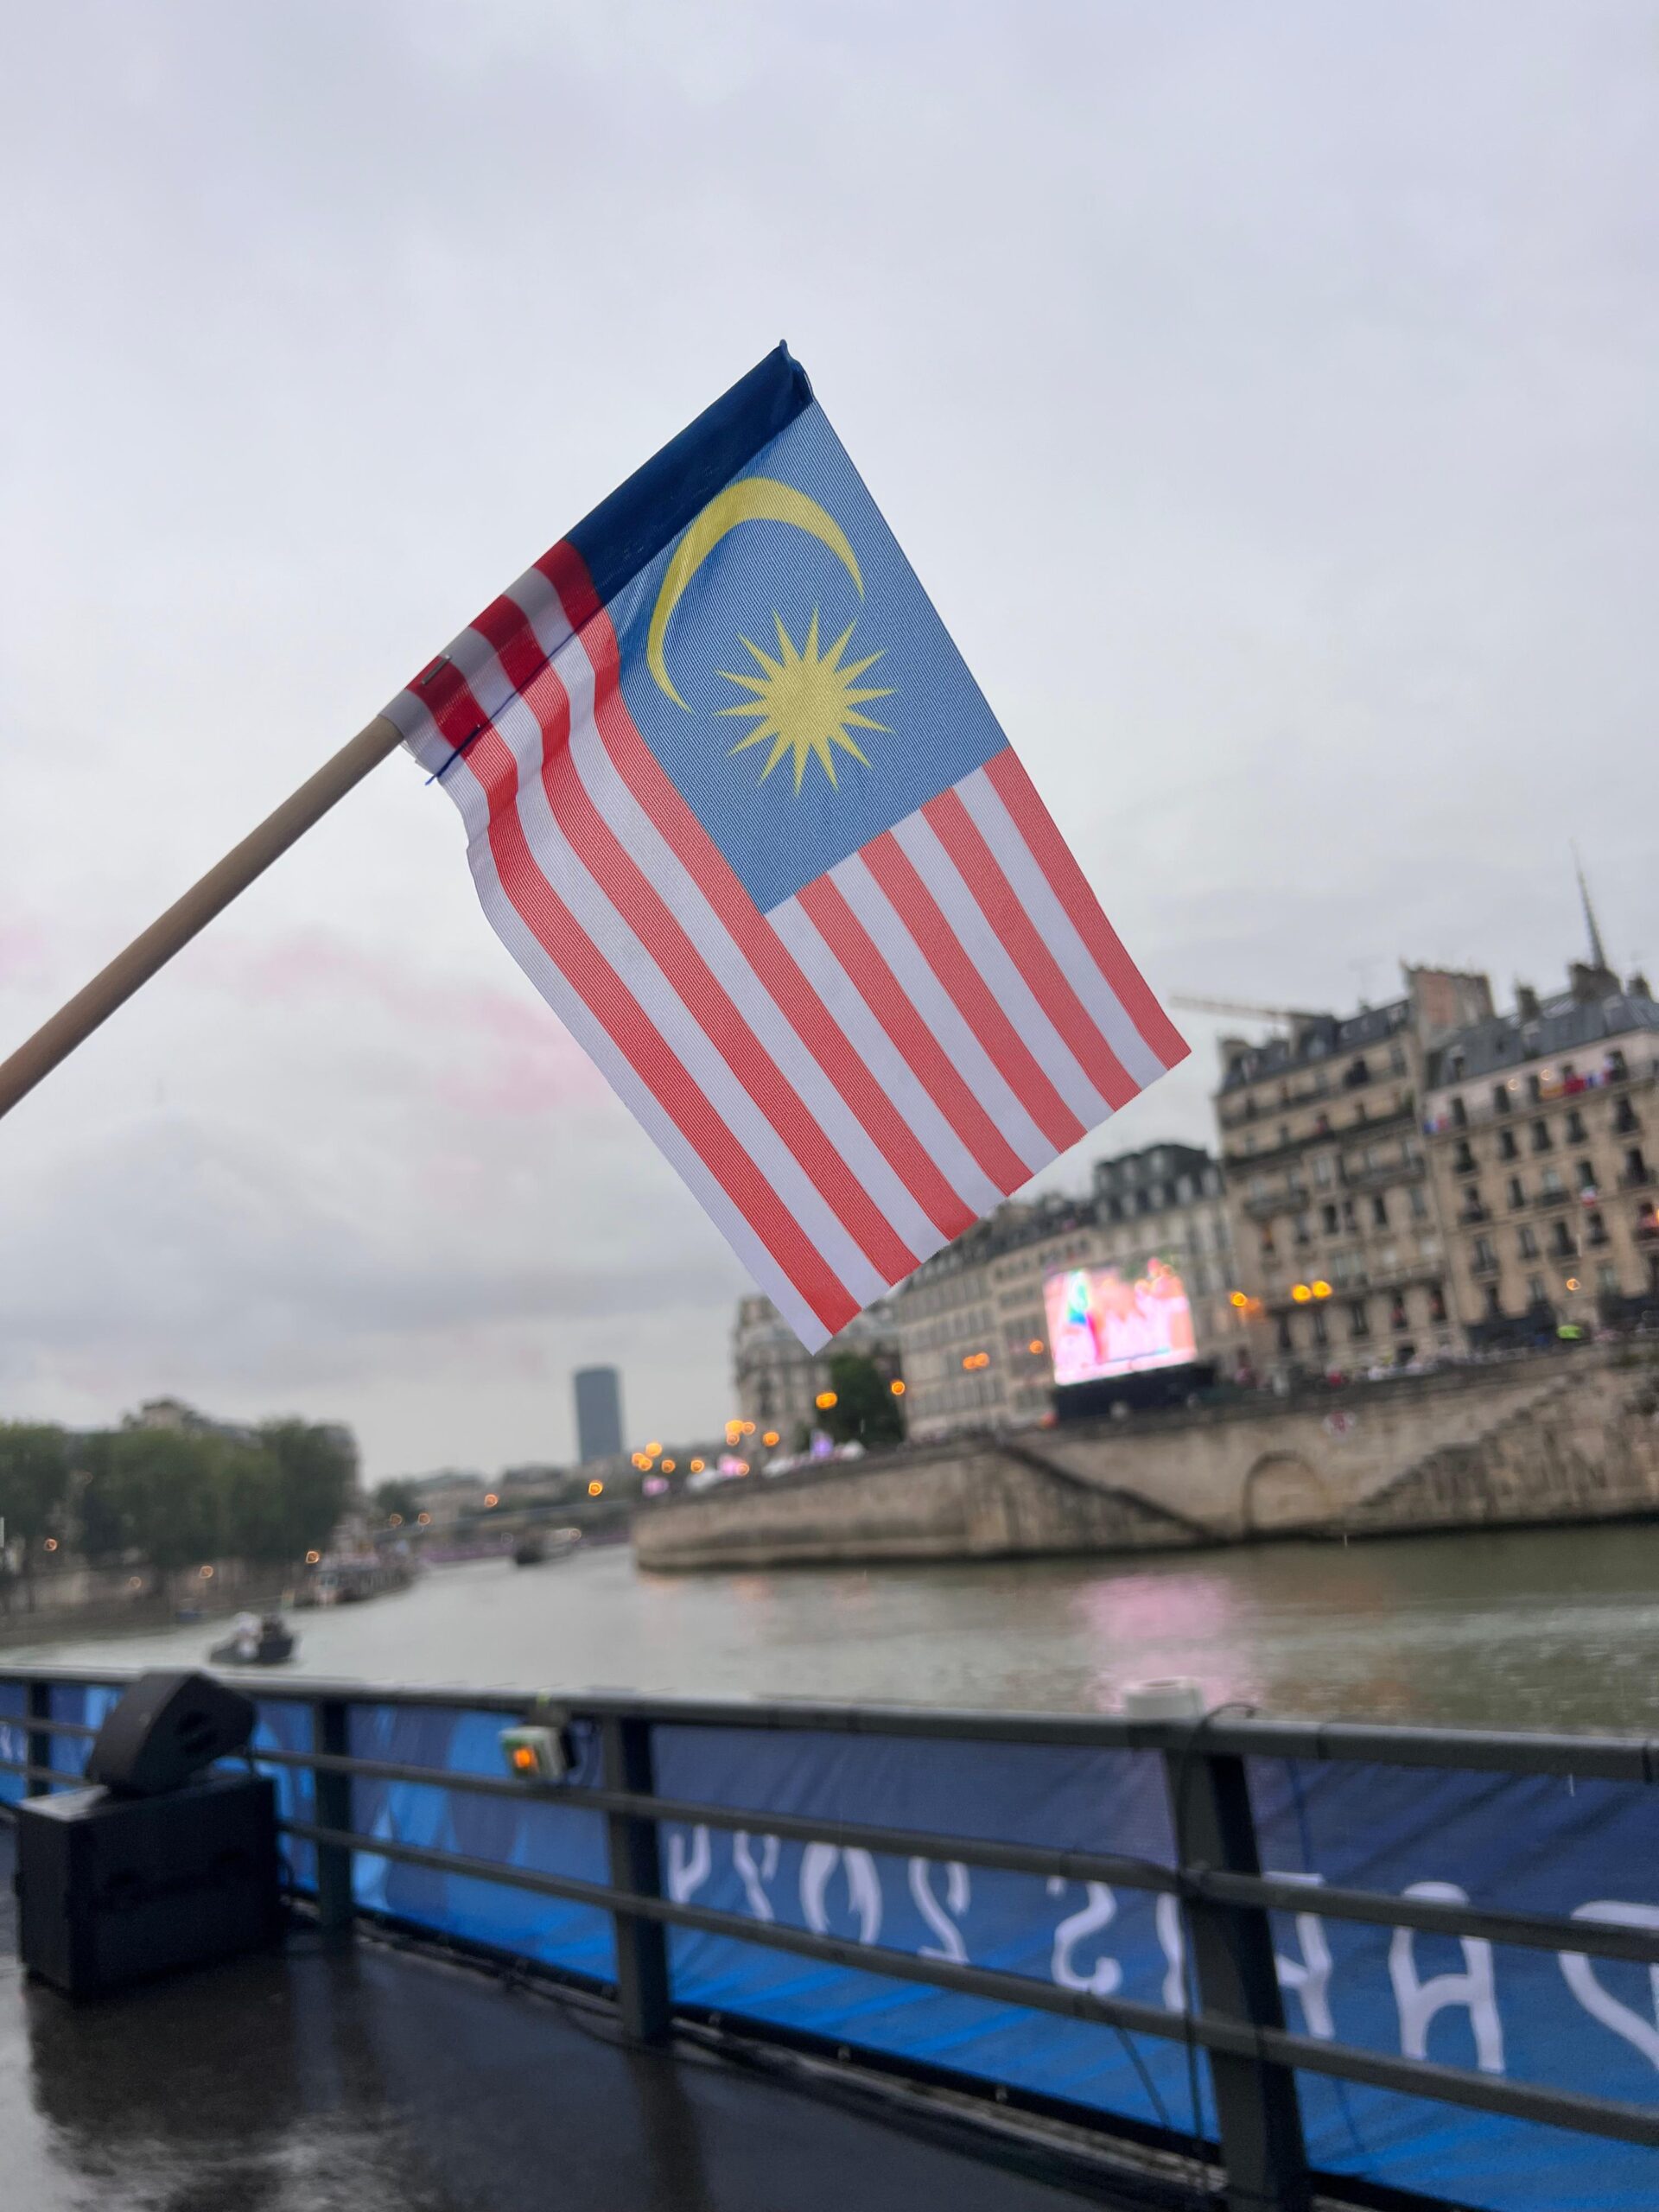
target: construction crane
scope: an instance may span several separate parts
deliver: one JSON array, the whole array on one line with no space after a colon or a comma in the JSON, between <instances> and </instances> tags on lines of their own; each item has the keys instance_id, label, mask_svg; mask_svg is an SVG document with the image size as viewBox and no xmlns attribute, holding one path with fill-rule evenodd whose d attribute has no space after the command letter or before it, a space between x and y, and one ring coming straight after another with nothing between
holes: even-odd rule
<instances>
[{"instance_id":1,"label":"construction crane","mask_svg":"<svg viewBox=\"0 0 1659 2212\"><path fill-rule=\"evenodd\" d=\"M1259 1020L1294 1023L1318 1020L1327 1018L1324 1014L1308 1010L1255 1005L1224 999L1184 995L1172 995L1169 1003L1173 1007L1202 1014L1237 1016Z\"/></svg>"}]
</instances>

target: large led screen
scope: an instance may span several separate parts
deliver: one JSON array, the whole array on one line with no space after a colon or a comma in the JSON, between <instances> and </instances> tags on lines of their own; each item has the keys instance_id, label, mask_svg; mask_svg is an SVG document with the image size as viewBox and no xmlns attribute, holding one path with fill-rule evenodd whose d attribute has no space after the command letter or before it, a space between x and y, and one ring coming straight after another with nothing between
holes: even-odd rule
<instances>
[{"instance_id":1,"label":"large led screen","mask_svg":"<svg viewBox=\"0 0 1659 2212\"><path fill-rule=\"evenodd\" d=\"M1063 1388L1188 1363L1197 1356L1190 1305L1181 1277L1169 1261L1150 1255L1135 1274L1116 1265L1066 1269L1050 1275L1044 1283L1048 1335L1055 1384Z\"/></svg>"}]
</instances>

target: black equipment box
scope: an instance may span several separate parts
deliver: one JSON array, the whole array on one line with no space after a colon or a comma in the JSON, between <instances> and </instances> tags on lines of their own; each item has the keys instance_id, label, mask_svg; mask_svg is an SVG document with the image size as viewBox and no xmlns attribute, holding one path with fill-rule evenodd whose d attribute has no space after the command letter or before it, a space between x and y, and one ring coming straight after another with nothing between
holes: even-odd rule
<instances>
[{"instance_id":1,"label":"black equipment box","mask_svg":"<svg viewBox=\"0 0 1659 2212\"><path fill-rule=\"evenodd\" d=\"M227 1957L270 1943L281 1926L274 1785L269 1777L242 1773L213 1773L163 1796L125 1797L99 1787L23 1800L16 1806L20 1959L26 1970L72 1995L103 1993L171 1970Z\"/></svg>"}]
</instances>

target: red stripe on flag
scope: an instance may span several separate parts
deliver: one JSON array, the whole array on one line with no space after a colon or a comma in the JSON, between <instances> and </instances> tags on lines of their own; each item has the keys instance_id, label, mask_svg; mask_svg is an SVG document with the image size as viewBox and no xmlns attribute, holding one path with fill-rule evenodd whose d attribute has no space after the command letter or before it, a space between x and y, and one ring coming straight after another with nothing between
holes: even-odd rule
<instances>
[{"instance_id":1,"label":"red stripe on flag","mask_svg":"<svg viewBox=\"0 0 1659 2212\"><path fill-rule=\"evenodd\" d=\"M1091 1083L1115 1110L1137 1095L1137 1087L1075 994L982 835L957 789L951 787L925 804L921 810L994 931L1011 957L1046 1015Z\"/></svg>"},{"instance_id":2,"label":"red stripe on flag","mask_svg":"<svg viewBox=\"0 0 1659 2212\"><path fill-rule=\"evenodd\" d=\"M543 784L556 821L602 893L636 935L678 998L821 1197L886 1283L897 1281L914 1270L918 1256L911 1251L803 1101L788 1083L674 914L607 823L582 782L568 749L563 749L556 725L543 769ZM529 705L550 679L543 670L524 696Z\"/></svg>"},{"instance_id":3,"label":"red stripe on flag","mask_svg":"<svg viewBox=\"0 0 1659 2212\"><path fill-rule=\"evenodd\" d=\"M1006 1195L1020 1187L1034 1173L1018 1156L963 1081L835 883L825 875L797 893L797 902L817 931L905 1061L984 1173Z\"/></svg>"},{"instance_id":4,"label":"red stripe on flag","mask_svg":"<svg viewBox=\"0 0 1659 2212\"><path fill-rule=\"evenodd\" d=\"M887 830L863 848L860 856L986 1053L1056 1151L1065 1150L1085 1134L1083 1123L1065 1103L996 1000L902 848Z\"/></svg>"},{"instance_id":5,"label":"red stripe on flag","mask_svg":"<svg viewBox=\"0 0 1659 2212\"><path fill-rule=\"evenodd\" d=\"M1117 938L1077 862L1012 748L1005 747L984 764L984 771L1076 930L1145 1042L1167 1070L1186 1057L1190 1048L1175 1028Z\"/></svg>"},{"instance_id":6,"label":"red stripe on flag","mask_svg":"<svg viewBox=\"0 0 1659 2212\"><path fill-rule=\"evenodd\" d=\"M535 861L517 812L518 775L514 754L451 664L429 685L422 697L452 746L460 746L481 722L485 732L468 748L466 766L483 790L489 811L489 844L503 890L535 938L656 1101L720 1185L825 1329L835 1333L861 1308L665 1042L644 1009L564 904Z\"/></svg>"},{"instance_id":7,"label":"red stripe on flag","mask_svg":"<svg viewBox=\"0 0 1659 2212\"><path fill-rule=\"evenodd\" d=\"M977 1217L930 1156L747 893L640 735L620 691L618 644L607 613L596 601L573 550L556 584L573 626L582 604L592 609L581 630L581 643L595 673L594 717L603 744L620 775L661 836L692 874L719 921L833 1086L944 1239L955 1238ZM551 553L537 567L546 575Z\"/></svg>"}]
</instances>

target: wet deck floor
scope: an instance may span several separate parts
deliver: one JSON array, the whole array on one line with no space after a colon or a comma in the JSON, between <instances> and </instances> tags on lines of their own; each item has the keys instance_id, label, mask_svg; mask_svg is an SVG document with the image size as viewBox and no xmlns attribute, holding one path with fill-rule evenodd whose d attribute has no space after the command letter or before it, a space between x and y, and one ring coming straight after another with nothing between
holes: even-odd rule
<instances>
[{"instance_id":1,"label":"wet deck floor","mask_svg":"<svg viewBox=\"0 0 1659 2212\"><path fill-rule=\"evenodd\" d=\"M546 1998L507 1989L474 1973L368 1943L332 1952L302 1929L283 1954L240 1961L101 1999L75 2003L22 1979L15 1954L10 1825L0 1820L0 2199L37 2212L1061 2212L1086 2200L712 2061L621 2050Z\"/></svg>"}]
</instances>

